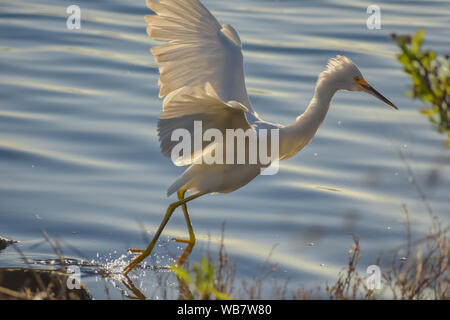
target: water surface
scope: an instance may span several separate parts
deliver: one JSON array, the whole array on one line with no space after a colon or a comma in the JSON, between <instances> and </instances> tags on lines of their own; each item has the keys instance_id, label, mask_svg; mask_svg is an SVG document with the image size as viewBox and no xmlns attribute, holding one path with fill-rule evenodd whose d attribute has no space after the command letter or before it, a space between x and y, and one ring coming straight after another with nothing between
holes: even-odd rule
<instances>
[{"instance_id":1,"label":"water surface","mask_svg":"<svg viewBox=\"0 0 450 320\"><path fill-rule=\"evenodd\" d=\"M279 280L288 279L293 288L301 284L309 288L333 280L345 265L353 234L359 235L363 254L361 265L362 273L379 255L405 244L405 218L401 205L408 207L415 239L425 236L430 220L427 205L448 224L449 218L449 151L442 146L443 138L418 111L423 105L404 96L410 81L394 57L398 48L387 38L391 32L414 33L419 27L426 30L426 45L442 53L450 48L449 1L377 1L382 11L382 29L370 31L366 26L366 9L372 1L269 1L243 0L225 1L203 0L222 23L229 23L238 30L244 45L246 80L253 106L263 118L273 122L288 124L304 111L311 98L317 76L324 68L328 59L338 54L346 55L356 62L369 82L398 106L401 111L395 112L364 93L339 92L335 97L327 117L316 137L299 155L283 162L279 175L258 177L250 184L232 194L201 197L189 206L198 241L190 260L194 263L206 254L208 243L214 252L224 222L226 248L231 260L237 263L237 282L254 277L264 268L267 257L278 265L275 275ZM131 257L120 258L131 247L144 247L158 226L171 199L166 198L166 189L182 171L159 153L156 126L161 107L157 85L158 71L148 48L157 44L146 35L144 16L150 13L143 0L121 1L78 1L82 11L81 30L67 30L66 23L68 1L37 0L0 1L0 235L20 241L18 245L31 262L50 268L49 259L56 258L53 249L43 241L42 229L60 243L64 253L81 266L82 280L97 299L122 297L127 290L120 281L104 279L95 272L109 263L119 265ZM167 265L183 249L170 238L187 236L183 215L177 214L171 220L149 265ZM166 298L159 289L157 272L140 269L135 272L137 288L151 297ZM12 246L0 251L0 267L26 265ZM426 202L418 195L417 186L425 190ZM438 172L438 181L430 180L432 172Z\"/></svg>"}]
</instances>

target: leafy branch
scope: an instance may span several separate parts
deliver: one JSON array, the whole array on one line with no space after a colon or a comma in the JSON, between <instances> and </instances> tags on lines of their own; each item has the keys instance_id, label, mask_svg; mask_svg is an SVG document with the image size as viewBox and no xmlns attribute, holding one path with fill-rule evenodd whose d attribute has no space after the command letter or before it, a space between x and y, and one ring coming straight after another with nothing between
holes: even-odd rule
<instances>
[{"instance_id":1,"label":"leafy branch","mask_svg":"<svg viewBox=\"0 0 450 320\"><path fill-rule=\"evenodd\" d=\"M412 91L407 93L407 97L418 98L424 102L429 108L419 110L422 114L426 115L439 131L445 133L450 137L450 76L449 66L450 58L448 54L441 56L436 56L435 51L430 49L426 50L422 50L423 41L425 32L420 28L414 36L392 34L391 37L397 44L402 51L397 56L399 61L403 66L405 72L411 76L413 82ZM450 147L450 140L446 139L445 145Z\"/></svg>"}]
</instances>

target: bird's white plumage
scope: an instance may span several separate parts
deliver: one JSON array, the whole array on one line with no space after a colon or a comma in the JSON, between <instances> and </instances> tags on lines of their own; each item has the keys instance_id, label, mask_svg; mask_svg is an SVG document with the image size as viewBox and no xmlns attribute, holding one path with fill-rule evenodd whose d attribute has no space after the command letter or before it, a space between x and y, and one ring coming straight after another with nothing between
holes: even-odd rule
<instances>
[{"instance_id":1,"label":"bird's white plumage","mask_svg":"<svg viewBox=\"0 0 450 320\"><path fill-rule=\"evenodd\" d=\"M216 18L197 0L162 0L158 2L147 0L147 6L157 14L146 16L148 34L155 40L164 41L169 43L154 47L150 49L157 63L161 63L159 68L160 74L159 84L160 88L160 98L184 86L198 86L203 87L206 82L210 82L220 97L225 101L235 100L243 104L252 112L245 85L241 43L238 33L229 25L220 25Z\"/></svg>"},{"instance_id":2,"label":"bird's white plumage","mask_svg":"<svg viewBox=\"0 0 450 320\"><path fill-rule=\"evenodd\" d=\"M209 113L213 115L220 112L235 111L247 112L249 110L245 106L238 102L236 103L227 103L223 101L209 82L205 82L204 86L192 87L183 87L173 92L166 97L163 103L163 112L160 117L161 119L172 118L201 113Z\"/></svg>"},{"instance_id":3,"label":"bird's white plumage","mask_svg":"<svg viewBox=\"0 0 450 320\"><path fill-rule=\"evenodd\" d=\"M358 91L361 89L356 86L354 79L356 77L363 77L360 71L354 62L347 57L338 55L336 57L329 59L325 70L319 74L318 83L319 84L323 81L327 81L327 83L336 85L341 89L354 90ZM349 83L338 83L345 81Z\"/></svg>"},{"instance_id":4,"label":"bird's white plumage","mask_svg":"<svg viewBox=\"0 0 450 320\"><path fill-rule=\"evenodd\" d=\"M285 126L270 123L262 120L252 107L248 98L245 83L241 40L235 29L228 25L220 25L216 18L197 0L147 0L147 5L156 14L146 16L148 34L155 40L168 42L150 49L159 65L160 79L160 97L166 96L163 105L163 112L158 123L159 136L163 155L170 157L172 149L177 142L173 142L171 138L173 131L180 128L186 129L193 135L194 121L202 121L204 130L215 128L220 130L241 128L254 130L279 128L279 160L287 159L305 147L314 136L324 119L333 96L338 90L367 91L395 108L393 104L369 86L363 87L354 80L363 78L357 66L348 58L341 56L330 59L326 68L319 76L312 100L306 110L291 125ZM195 191L201 194L213 192L230 192L248 183L260 173L261 166L255 165L219 165L193 164L193 159L211 153L215 146L213 142L204 142L200 151L196 154L194 147L191 155L178 159L178 165L191 165L172 185L168 191L169 195L176 191Z\"/></svg>"},{"instance_id":5,"label":"bird's white plumage","mask_svg":"<svg viewBox=\"0 0 450 320\"><path fill-rule=\"evenodd\" d=\"M211 84L208 82L202 87L183 87L172 92L164 99L163 106L163 110L158 123L158 127L161 150L163 154L168 157L172 157L172 150L178 141L172 141L172 133L178 129L186 129L194 138L194 121L201 121L203 131L210 129L218 129L224 137L226 134L226 129L243 129L244 131L251 128L250 124L247 121L245 114L249 109L237 101L224 102L219 96ZM191 153L178 158L174 161L176 165L187 165L192 163L195 158L199 157L212 150L209 142L205 142L200 150L196 150L192 144L191 149Z\"/></svg>"},{"instance_id":6,"label":"bird's white plumage","mask_svg":"<svg viewBox=\"0 0 450 320\"><path fill-rule=\"evenodd\" d=\"M260 119L250 104L245 85L241 39L235 29L229 25L220 25L216 18L197 0L160 0L159 2L147 0L147 6L156 14L146 16L147 32L154 40L165 41L166 44L153 47L151 51L159 66L160 78L160 97L166 96L163 103L163 112L158 123L158 128L161 150L164 156L171 157L171 151L178 142L171 139L174 130L182 128L188 130L193 135L194 121L202 121L203 129L215 128L220 130L241 128L245 130L258 127L252 123L257 123L267 128L277 127ZM213 151L214 143L204 142L200 154L192 147L192 154L176 159L175 165L192 165L168 188L169 195L181 188L187 190L194 190L202 193L213 192L229 192L251 181L259 172L259 168L245 169L245 166L221 165L200 165L192 164L193 160Z\"/></svg>"}]
</instances>

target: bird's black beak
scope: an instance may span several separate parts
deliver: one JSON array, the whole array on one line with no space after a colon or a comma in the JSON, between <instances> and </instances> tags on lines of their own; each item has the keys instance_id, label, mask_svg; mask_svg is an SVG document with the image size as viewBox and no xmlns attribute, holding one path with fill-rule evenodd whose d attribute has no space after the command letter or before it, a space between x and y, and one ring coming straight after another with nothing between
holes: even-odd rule
<instances>
[{"instance_id":1,"label":"bird's black beak","mask_svg":"<svg viewBox=\"0 0 450 320\"><path fill-rule=\"evenodd\" d=\"M382 101L387 105L396 110L398 110L398 108L390 101L386 98L369 84L363 79L358 77L354 79L356 80L355 81L362 89L362 90L374 96Z\"/></svg>"}]
</instances>

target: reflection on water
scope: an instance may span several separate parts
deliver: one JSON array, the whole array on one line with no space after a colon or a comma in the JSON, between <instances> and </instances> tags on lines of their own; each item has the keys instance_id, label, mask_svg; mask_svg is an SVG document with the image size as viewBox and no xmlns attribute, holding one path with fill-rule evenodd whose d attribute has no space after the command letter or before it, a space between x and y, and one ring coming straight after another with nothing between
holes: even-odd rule
<instances>
[{"instance_id":1,"label":"reflection on water","mask_svg":"<svg viewBox=\"0 0 450 320\"><path fill-rule=\"evenodd\" d=\"M428 46L441 52L449 48L450 31L447 24L450 10L446 1L421 2L381 1L382 30L368 31L365 24L368 1L275 1L237 0L224 2L204 0L221 22L233 25L239 32L244 45L245 65L250 98L255 108L265 119L284 124L292 122L307 106L318 74L324 67L328 58L341 54L347 55L359 65L367 80L399 106L400 111L393 112L371 97L361 94L341 92L334 98L328 115L316 138L299 155L282 163L280 173L275 176L261 176L242 189L227 195L205 196L189 205L198 241L190 259L196 261L219 242L221 224L225 221L225 244L231 259L237 261L238 279L254 276L274 248L270 259L278 265L276 276L295 285L314 286L334 278L347 261L347 252L352 242L350 233L359 235L363 254L361 267L373 264L380 253L403 244L405 240L402 203L410 210L413 234L422 237L429 222L426 205L414 186L419 183L426 192L426 199L432 211L449 221L449 152L442 148L442 139L418 112L422 105L403 96L409 81L395 59L396 47L388 38L389 33L413 33L419 27L425 27ZM41 240L42 228L61 243L65 255L81 266L83 281L97 298L122 298L127 289L116 277L105 283L99 272L107 269L111 275L132 257L125 252L132 247L145 247L172 199L166 199L166 189L181 171L160 154L155 124L162 108L157 85L158 71L148 49L156 43L146 36L144 18L149 12L143 1L78 2L82 10L82 30L67 31L65 7L57 0L24 1L1 1L0 40L0 129L0 236L18 240L20 249L39 265L51 267L56 254L47 246L36 246ZM134 275L135 286L145 294L162 290L160 278L170 276L151 268L171 264L184 247L170 239L187 236L183 216L177 213L170 222L154 255ZM0 251L0 267L23 266L23 262L12 246ZM172 278L168 286L177 286Z\"/></svg>"}]
</instances>

